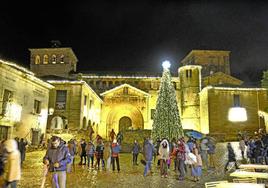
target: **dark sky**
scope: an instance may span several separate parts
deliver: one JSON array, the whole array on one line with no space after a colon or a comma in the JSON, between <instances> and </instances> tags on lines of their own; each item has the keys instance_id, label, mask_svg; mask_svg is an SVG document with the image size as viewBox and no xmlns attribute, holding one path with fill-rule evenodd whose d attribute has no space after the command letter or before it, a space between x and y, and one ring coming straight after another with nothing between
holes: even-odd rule
<instances>
[{"instance_id":1,"label":"dark sky","mask_svg":"<svg viewBox=\"0 0 268 188\"><path fill-rule=\"evenodd\" d=\"M268 2L262 1L235 1L231 2L221 1L187 1L181 2L161 0L163 1L96 1L72 2L43 1L39 3L11 2L1 6L0 17L0 57L9 60L13 60L29 68L29 55L28 48L35 48L50 47L50 40L60 40L63 47L72 47L79 60L78 70L99 71L123 71L162 72L161 62L166 59L171 61L172 66L171 71L176 72L182 58L193 49L230 50L232 74L248 82L255 82L261 79L263 70L267 70L268 50Z\"/></svg>"}]
</instances>

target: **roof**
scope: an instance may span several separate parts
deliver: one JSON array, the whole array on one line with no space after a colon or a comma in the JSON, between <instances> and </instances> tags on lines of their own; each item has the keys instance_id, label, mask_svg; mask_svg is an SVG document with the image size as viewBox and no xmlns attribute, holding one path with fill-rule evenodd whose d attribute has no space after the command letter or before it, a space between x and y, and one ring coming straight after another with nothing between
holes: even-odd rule
<instances>
[{"instance_id":1,"label":"roof","mask_svg":"<svg viewBox=\"0 0 268 188\"><path fill-rule=\"evenodd\" d=\"M18 74L23 74L24 76L24 78L31 80L31 81L43 86L49 89L51 89L55 87L50 84L36 77L34 73L23 67L18 65L17 64L12 62L6 61L0 59L0 64L4 64L2 65L7 66L9 67L15 71L17 71Z\"/></svg>"},{"instance_id":2,"label":"roof","mask_svg":"<svg viewBox=\"0 0 268 188\"><path fill-rule=\"evenodd\" d=\"M116 87L112 89L106 91L100 94L102 96L107 95L107 94L115 91L125 87L128 87L132 89L137 91L138 92L143 94L147 96L150 96L150 94L139 89L128 84L123 84L121 85Z\"/></svg>"}]
</instances>

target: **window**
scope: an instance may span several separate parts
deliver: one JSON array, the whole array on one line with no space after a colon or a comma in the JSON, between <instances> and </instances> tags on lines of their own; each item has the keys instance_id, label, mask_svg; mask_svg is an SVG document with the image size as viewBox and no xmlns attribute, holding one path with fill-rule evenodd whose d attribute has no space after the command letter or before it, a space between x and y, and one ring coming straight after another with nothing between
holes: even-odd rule
<instances>
[{"instance_id":1,"label":"window","mask_svg":"<svg viewBox=\"0 0 268 188\"><path fill-rule=\"evenodd\" d=\"M91 109L94 103L95 102L91 99L89 102L89 109Z\"/></svg>"},{"instance_id":2,"label":"window","mask_svg":"<svg viewBox=\"0 0 268 188\"><path fill-rule=\"evenodd\" d=\"M10 103L12 100L13 95L12 91L5 89L4 91L2 103L2 113L0 114L5 115L8 113L10 105Z\"/></svg>"},{"instance_id":3,"label":"window","mask_svg":"<svg viewBox=\"0 0 268 188\"><path fill-rule=\"evenodd\" d=\"M56 64L56 55L52 55L52 64Z\"/></svg>"},{"instance_id":4,"label":"window","mask_svg":"<svg viewBox=\"0 0 268 188\"><path fill-rule=\"evenodd\" d=\"M41 112L41 101L35 100L34 101L34 111L33 112L37 114L40 114Z\"/></svg>"},{"instance_id":5,"label":"window","mask_svg":"<svg viewBox=\"0 0 268 188\"><path fill-rule=\"evenodd\" d=\"M60 63L62 63L63 65L64 61L64 55L61 55L60 59Z\"/></svg>"},{"instance_id":6,"label":"window","mask_svg":"<svg viewBox=\"0 0 268 188\"><path fill-rule=\"evenodd\" d=\"M40 64L40 56L38 55L36 55L35 60L35 64Z\"/></svg>"},{"instance_id":7,"label":"window","mask_svg":"<svg viewBox=\"0 0 268 188\"><path fill-rule=\"evenodd\" d=\"M151 119L154 119L155 111L155 109L151 109Z\"/></svg>"},{"instance_id":8,"label":"window","mask_svg":"<svg viewBox=\"0 0 268 188\"><path fill-rule=\"evenodd\" d=\"M44 55L43 60L43 64L48 64L48 55Z\"/></svg>"},{"instance_id":9,"label":"window","mask_svg":"<svg viewBox=\"0 0 268 188\"><path fill-rule=\"evenodd\" d=\"M240 107L240 97L241 96L234 94L233 98L234 102L234 107Z\"/></svg>"},{"instance_id":10,"label":"window","mask_svg":"<svg viewBox=\"0 0 268 188\"><path fill-rule=\"evenodd\" d=\"M190 69L188 70L186 70L186 76L187 78L191 78L192 76L192 70Z\"/></svg>"},{"instance_id":11,"label":"window","mask_svg":"<svg viewBox=\"0 0 268 188\"><path fill-rule=\"evenodd\" d=\"M66 103L67 91L65 90L57 90L56 93L56 103L55 108L59 110L63 110L66 109Z\"/></svg>"},{"instance_id":12,"label":"window","mask_svg":"<svg viewBox=\"0 0 268 188\"><path fill-rule=\"evenodd\" d=\"M88 105L87 104L87 96L84 96L84 106Z\"/></svg>"}]
</instances>

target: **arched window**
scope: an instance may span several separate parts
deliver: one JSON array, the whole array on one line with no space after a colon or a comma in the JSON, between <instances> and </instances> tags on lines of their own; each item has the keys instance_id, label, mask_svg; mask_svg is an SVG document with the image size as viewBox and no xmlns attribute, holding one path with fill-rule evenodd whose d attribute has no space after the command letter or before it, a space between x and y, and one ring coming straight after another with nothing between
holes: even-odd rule
<instances>
[{"instance_id":1,"label":"arched window","mask_svg":"<svg viewBox=\"0 0 268 188\"><path fill-rule=\"evenodd\" d=\"M56 64L56 55L52 55L52 64Z\"/></svg>"},{"instance_id":2,"label":"arched window","mask_svg":"<svg viewBox=\"0 0 268 188\"><path fill-rule=\"evenodd\" d=\"M64 55L61 55L60 59L60 63L62 63L63 65L64 61Z\"/></svg>"},{"instance_id":3,"label":"arched window","mask_svg":"<svg viewBox=\"0 0 268 188\"><path fill-rule=\"evenodd\" d=\"M37 55L35 57L35 64L40 64L40 57L41 56Z\"/></svg>"},{"instance_id":4,"label":"arched window","mask_svg":"<svg viewBox=\"0 0 268 188\"><path fill-rule=\"evenodd\" d=\"M44 55L43 60L43 64L48 64L48 55Z\"/></svg>"}]
</instances>

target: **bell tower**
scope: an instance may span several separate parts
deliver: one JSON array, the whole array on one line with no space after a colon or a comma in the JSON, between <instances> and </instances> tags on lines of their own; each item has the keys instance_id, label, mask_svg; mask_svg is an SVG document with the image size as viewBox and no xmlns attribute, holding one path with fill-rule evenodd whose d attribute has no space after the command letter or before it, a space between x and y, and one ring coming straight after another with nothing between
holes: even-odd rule
<instances>
[{"instance_id":1,"label":"bell tower","mask_svg":"<svg viewBox=\"0 0 268 188\"><path fill-rule=\"evenodd\" d=\"M30 67L31 71L35 73L37 77L50 76L52 75L61 77L65 77L67 78L71 72L76 72L76 69L78 60L75 54L72 49L73 48L67 47L60 47L60 42L58 41L51 41L52 43L52 47L50 48L33 48L29 49L30 53Z\"/></svg>"}]
</instances>

